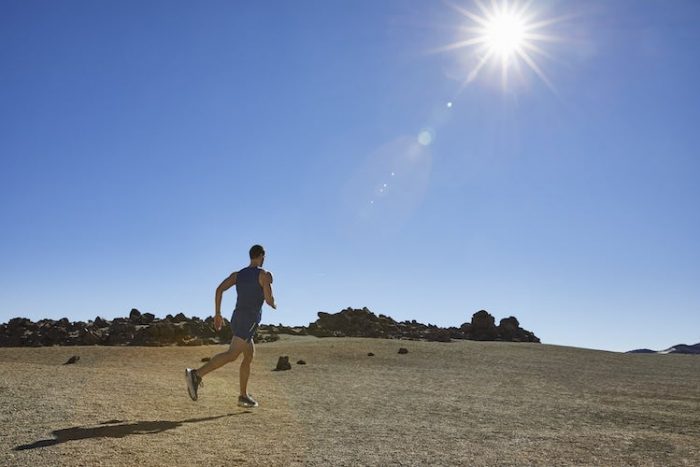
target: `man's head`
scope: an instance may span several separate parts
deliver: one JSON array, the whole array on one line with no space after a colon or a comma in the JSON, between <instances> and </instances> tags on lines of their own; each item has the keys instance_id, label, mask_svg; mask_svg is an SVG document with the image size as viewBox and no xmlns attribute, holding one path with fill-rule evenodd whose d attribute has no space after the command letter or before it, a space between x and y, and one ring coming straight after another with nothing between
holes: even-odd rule
<instances>
[{"instance_id":1,"label":"man's head","mask_svg":"<svg viewBox=\"0 0 700 467\"><path fill-rule=\"evenodd\" d=\"M251 247L249 251L249 255L251 260L251 264L254 264L258 266L262 266L264 261L265 256L265 252L262 246L256 244Z\"/></svg>"}]
</instances>

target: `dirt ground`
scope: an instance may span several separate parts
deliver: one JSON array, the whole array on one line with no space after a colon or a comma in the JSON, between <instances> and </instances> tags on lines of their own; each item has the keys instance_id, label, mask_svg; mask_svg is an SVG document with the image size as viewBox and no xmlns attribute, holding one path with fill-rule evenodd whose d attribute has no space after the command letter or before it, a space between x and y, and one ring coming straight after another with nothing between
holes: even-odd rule
<instances>
[{"instance_id":1,"label":"dirt ground","mask_svg":"<svg viewBox=\"0 0 700 467\"><path fill-rule=\"evenodd\" d=\"M261 404L253 410L236 407L239 361L221 368L206 377L197 403L188 399L183 369L201 365L200 359L225 350L226 346L186 347L96 347L0 348L0 427L0 465L316 465L700 465L700 357L687 355L636 355L539 344L460 341L445 343L354 338L283 337L280 341L258 345L248 390ZM272 372L279 355L289 355L293 370ZM62 365L73 354L81 356L75 365ZM397 354L398 347L407 347L409 354ZM303 358L308 365L295 364Z\"/></svg>"}]
</instances>

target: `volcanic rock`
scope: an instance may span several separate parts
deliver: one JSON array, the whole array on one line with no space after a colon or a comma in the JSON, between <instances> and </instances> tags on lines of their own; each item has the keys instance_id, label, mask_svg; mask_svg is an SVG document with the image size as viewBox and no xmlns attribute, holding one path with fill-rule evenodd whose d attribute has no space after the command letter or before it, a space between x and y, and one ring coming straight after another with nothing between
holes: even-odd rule
<instances>
[{"instance_id":1,"label":"volcanic rock","mask_svg":"<svg viewBox=\"0 0 700 467\"><path fill-rule=\"evenodd\" d=\"M291 369L291 365L289 361L289 357L287 356L280 356L277 363L276 367L274 371L278 371L289 370Z\"/></svg>"},{"instance_id":2,"label":"volcanic rock","mask_svg":"<svg viewBox=\"0 0 700 467\"><path fill-rule=\"evenodd\" d=\"M185 314L181 312L179 313L171 320L175 323L187 322L188 320Z\"/></svg>"},{"instance_id":3,"label":"volcanic rock","mask_svg":"<svg viewBox=\"0 0 700 467\"><path fill-rule=\"evenodd\" d=\"M94 321L94 326L97 328L104 328L109 326L111 324L110 323L99 316L97 316Z\"/></svg>"},{"instance_id":4,"label":"volcanic rock","mask_svg":"<svg viewBox=\"0 0 700 467\"><path fill-rule=\"evenodd\" d=\"M155 319L155 315L147 312L142 314L139 323L144 325L152 323Z\"/></svg>"},{"instance_id":5,"label":"volcanic rock","mask_svg":"<svg viewBox=\"0 0 700 467\"><path fill-rule=\"evenodd\" d=\"M495 340L498 334L495 324L495 318L485 310L480 310L472 316L471 325L471 333L472 339L481 341L490 340Z\"/></svg>"},{"instance_id":6,"label":"volcanic rock","mask_svg":"<svg viewBox=\"0 0 700 467\"><path fill-rule=\"evenodd\" d=\"M150 313L142 313L134 307L126 318L115 318L110 321L97 316L94 321L86 323L81 321L71 322L66 318L58 320L44 319L34 323L26 318L14 318L5 324L0 324L0 346L91 345L136 345L143 346L228 344L232 337L230 322L224 317L221 331L215 331L213 324L214 319L211 315L202 320L194 316L189 320L183 313L159 319ZM335 314L319 312L317 320L309 324L308 328L260 324L254 336L254 343L278 341L280 334L349 337L366 337L449 342L453 339L494 340L505 340L519 342L540 342L532 332L520 328L518 320L513 316L502 319L497 327L495 320L485 309L473 314L471 321L458 327L441 328L433 324L423 324L414 319L399 322L383 314L376 315L365 307L360 309L347 308ZM681 345L676 349L667 352L686 352L690 351Z\"/></svg>"},{"instance_id":7,"label":"volcanic rock","mask_svg":"<svg viewBox=\"0 0 700 467\"><path fill-rule=\"evenodd\" d=\"M517 334L519 326L519 321L513 316L509 316L511 317L501 319L498 328L498 332L501 337L508 338L513 338Z\"/></svg>"},{"instance_id":8,"label":"volcanic rock","mask_svg":"<svg viewBox=\"0 0 700 467\"><path fill-rule=\"evenodd\" d=\"M129 317L129 321L134 324L139 324L141 319L141 313L135 308L130 311Z\"/></svg>"},{"instance_id":9,"label":"volcanic rock","mask_svg":"<svg viewBox=\"0 0 700 467\"><path fill-rule=\"evenodd\" d=\"M96 345L101 343L102 338L101 331L92 327L84 327L79 331L78 340L78 345Z\"/></svg>"},{"instance_id":10,"label":"volcanic rock","mask_svg":"<svg viewBox=\"0 0 700 467\"><path fill-rule=\"evenodd\" d=\"M135 326L126 320L119 318L115 318L109 328L107 340L107 345L125 345L132 341L136 332Z\"/></svg>"}]
</instances>

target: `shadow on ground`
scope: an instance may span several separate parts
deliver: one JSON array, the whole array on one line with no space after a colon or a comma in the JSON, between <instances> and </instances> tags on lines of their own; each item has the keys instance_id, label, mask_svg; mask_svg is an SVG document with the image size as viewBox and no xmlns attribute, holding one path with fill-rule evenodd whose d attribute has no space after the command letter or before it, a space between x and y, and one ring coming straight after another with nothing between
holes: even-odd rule
<instances>
[{"instance_id":1,"label":"shadow on ground","mask_svg":"<svg viewBox=\"0 0 700 467\"><path fill-rule=\"evenodd\" d=\"M13 448L13 450L18 451L50 446L70 441L102 437L121 438L130 435L156 434L176 428L187 423L194 423L208 421L252 412L248 410L247 411L231 413L215 416L188 419L177 421L160 420L154 421L142 421L126 423L120 420L112 420L100 423L104 426L91 427L79 426L52 431L54 438L50 439L39 440L31 444L20 445Z\"/></svg>"}]
</instances>

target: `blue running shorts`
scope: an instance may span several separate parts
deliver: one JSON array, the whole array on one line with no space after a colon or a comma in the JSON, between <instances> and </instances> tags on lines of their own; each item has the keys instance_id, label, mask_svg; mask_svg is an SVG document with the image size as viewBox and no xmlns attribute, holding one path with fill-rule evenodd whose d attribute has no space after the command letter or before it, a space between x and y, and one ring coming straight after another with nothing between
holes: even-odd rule
<instances>
[{"instance_id":1,"label":"blue running shorts","mask_svg":"<svg viewBox=\"0 0 700 467\"><path fill-rule=\"evenodd\" d=\"M251 314L238 311L234 311L230 323L233 335L239 337L248 342L251 342L259 323L255 316Z\"/></svg>"}]
</instances>

